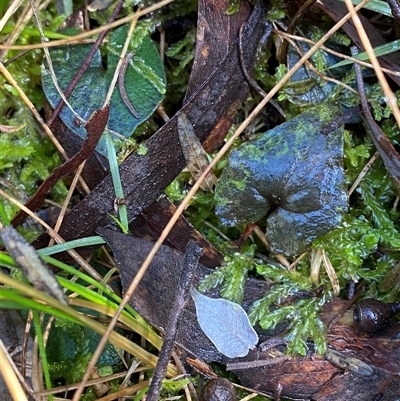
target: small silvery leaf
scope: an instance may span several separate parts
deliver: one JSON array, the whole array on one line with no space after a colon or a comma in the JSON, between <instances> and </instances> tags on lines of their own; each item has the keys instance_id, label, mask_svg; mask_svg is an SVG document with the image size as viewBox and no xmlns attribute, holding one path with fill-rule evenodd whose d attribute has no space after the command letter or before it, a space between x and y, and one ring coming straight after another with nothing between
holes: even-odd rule
<instances>
[{"instance_id":1,"label":"small silvery leaf","mask_svg":"<svg viewBox=\"0 0 400 401\"><path fill-rule=\"evenodd\" d=\"M203 295L194 288L191 288L191 295L194 301L196 308L196 313L199 324L204 333L221 353L230 358L242 357L247 355L250 349L254 348L258 341L258 335L250 324L248 316L241 306L237 304L224 299L214 299Z\"/></svg>"}]
</instances>

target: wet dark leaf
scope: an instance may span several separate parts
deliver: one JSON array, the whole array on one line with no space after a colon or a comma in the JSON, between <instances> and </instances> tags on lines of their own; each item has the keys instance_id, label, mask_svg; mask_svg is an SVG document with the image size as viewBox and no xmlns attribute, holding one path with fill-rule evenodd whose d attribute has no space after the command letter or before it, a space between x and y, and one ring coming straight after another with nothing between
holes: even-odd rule
<instances>
[{"instance_id":1,"label":"wet dark leaf","mask_svg":"<svg viewBox=\"0 0 400 401\"><path fill-rule=\"evenodd\" d=\"M216 212L225 224L230 225L257 221L268 214L266 235L273 251L289 254L298 254L307 249L314 239L330 231L338 225L347 208L347 196L345 188L345 179L342 165L343 149L342 128L335 125L335 118L340 115L339 107L331 104L319 106L304 113L259 136L257 140L242 145L230 155L227 166L218 181L216 188Z\"/></svg>"}]
</instances>

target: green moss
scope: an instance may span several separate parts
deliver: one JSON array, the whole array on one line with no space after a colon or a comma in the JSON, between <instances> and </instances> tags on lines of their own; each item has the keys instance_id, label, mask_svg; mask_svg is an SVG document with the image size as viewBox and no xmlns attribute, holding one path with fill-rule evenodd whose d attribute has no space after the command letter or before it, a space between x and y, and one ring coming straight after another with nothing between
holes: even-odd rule
<instances>
[{"instance_id":1,"label":"green moss","mask_svg":"<svg viewBox=\"0 0 400 401\"><path fill-rule=\"evenodd\" d=\"M0 135L0 176L4 181L7 191L13 196L22 202L26 202L29 197L33 195L40 184L60 163L59 158L50 140L38 131L36 123L31 119L26 117L30 115L26 107L22 106L8 122L8 124L17 125L23 121L21 115L24 114L24 120L27 124L23 129L16 133L4 135ZM55 201L62 202L66 195L67 191L63 183L59 182L52 190L52 197ZM18 208L1 197L0 201L5 209L7 215L10 219L14 216Z\"/></svg>"}]
</instances>

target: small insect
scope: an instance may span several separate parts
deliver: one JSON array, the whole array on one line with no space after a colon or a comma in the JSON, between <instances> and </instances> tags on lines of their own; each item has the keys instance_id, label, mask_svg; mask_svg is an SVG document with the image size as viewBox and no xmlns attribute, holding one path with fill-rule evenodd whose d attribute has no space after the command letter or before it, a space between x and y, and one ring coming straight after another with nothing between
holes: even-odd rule
<instances>
[{"instance_id":1,"label":"small insect","mask_svg":"<svg viewBox=\"0 0 400 401\"><path fill-rule=\"evenodd\" d=\"M77 127L80 127L81 125L81 123L78 118L75 118L73 122L75 123L73 124Z\"/></svg>"},{"instance_id":2,"label":"small insect","mask_svg":"<svg viewBox=\"0 0 400 401\"><path fill-rule=\"evenodd\" d=\"M126 56L122 63L120 70L118 79L119 89L120 94L123 101L125 105L136 118L139 119L140 117L139 115L133 107L130 102L126 92L125 85L125 77L126 71L130 61L132 58L134 53L133 52L129 52Z\"/></svg>"},{"instance_id":3,"label":"small insect","mask_svg":"<svg viewBox=\"0 0 400 401\"><path fill-rule=\"evenodd\" d=\"M114 209L116 213L118 212L118 208L121 206L126 204L126 200L123 198L118 198L118 197L114 199Z\"/></svg>"}]
</instances>

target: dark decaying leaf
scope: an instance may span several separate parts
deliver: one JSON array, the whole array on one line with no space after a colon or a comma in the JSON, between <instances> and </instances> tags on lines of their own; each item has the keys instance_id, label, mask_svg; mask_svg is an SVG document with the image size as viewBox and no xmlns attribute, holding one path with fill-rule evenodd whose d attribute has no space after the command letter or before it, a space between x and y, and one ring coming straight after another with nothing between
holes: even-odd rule
<instances>
[{"instance_id":1,"label":"dark decaying leaf","mask_svg":"<svg viewBox=\"0 0 400 401\"><path fill-rule=\"evenodd\" d=\"M348 302L335 298L333 301L325 304L321 318L328 327L327 335L328 347L342 354L341 358L345 360L349 357L356 359L373 369L374 374L369 376L355 373L344 368L334 365L321 356L313 354L305 357L281 358L277 364L276 359L269 354L278 350L263 350L259 345L244 358L227 358L220 353L202 331L197 320L194 303L190 300L185 307L177 328L176 341L190 355L206 361L234 364L245 362L248 366L234 371L242 385L275 397L279 382L282 386L281 397L318 401L372 401L376 399L387 401L400 400L400 350L399 327L389 327L372 337L357 330L354 325L352 310L347 310L343 315L343 308ZM162 245L133 295L130 304L147 320L156 327L165 328L172 310L177 279L181 273L183 254ZM106 240L113 250L120 273L122 285L125 291L152 247L153 243L100 227L99 232ZM246 283L243 306L246 311L250 304L261 297L269 288L268 282L247 278ZM270 338L280 344L284 343L284 333L282 329L274 331L259 331L263 341ZM212 271L199 264L193 285L197 286L200 280ZM218 290L207 292L210 297L219 298ZM342 315L341 319L336 319L337 314ZM331 321L337 321L329 327Z\"/></svg>"},{"instance_id":2,"label":"dark decaying leaf","mask_svg":"<svg viewBox=\"0 0 400 401\"><path fill-rule=\"evenodd\" d=\"M130 104L137 111L139 118L135 117L123 101L118 86L114 90L110 104L110 113L107 128L129 138L138 125L145 121L152 114L164 97L166 81L165 72L157 48L149 36L143 36L133 50L135 54L128 64L123 84ZM102 107L120 55L113 53L121 49L127 34L127 25L115 30L110 39L110 48L107 60L107 71L103 67L100 51L96 52L87 70L78 83L68 100L75 112L86 120L96 110ZM82 62L91 48L91 44L81 45L65 46L50 50L54 70L60 87L65 90L81 66ZM47 63L43 62L42 74L43 90L51 106L55 108L60 100L60 96L54 85ZM82 138L86 138L86 129L77 122L76 117L66 105L61 112L60 117L67 127ZM105 140L101 139L96 150L107 157Z\"/></svg>"},{"instance_id":3,"label":"dark decaying leaf","mask_svg":"<svg viewBox=\"0 0 400 401\"><path fill-rule=\"evenodd\" d=\"M207 167L209 163L207 155L195 133L192 125L186 114L182 112L178 115L177 119L179 140L186 163L186 165L194 180L197 180ZM210 173L202 183L201 188L207 191L213 192L213 188L217 180L214 174Z\"/></svg>"},{"instance_id":4,"label":"dark decaying leaf","mask_svg":"<svg viewBox=\"0 0 400 401\"><path fill-rule=\"evenodd\" d=\"M266 235L273 251L288 254L298 254L306 250L313 240L336 227L347 209L347 196L342 162L343 152L343 128L336 125L335 120L341 114L339 106L326 104L309 110L294 118L261 135L254 141L243 144L231 153L227 165L217 183L215 198L217 206L216 211L224 224L232 225L257 221L268 214Z\"/></svg>"},{"instance_id":5,"label":"dark decaying leaf","mask_svg":"<svg viewBox=\"0 0 400 401\"><path fill-rule=\"evenodd\" d=\"M36 288L57 299L64 304L68 306L65 295L51 270L43 263L35 249L11 226L7 226L5 227L0 227L0 236L6 248L10 255L22 270L30 283Z\"/></svg>"},{"instance_id":6,"label":"dark decaying leaf","mask_svg":"<svg viewBox=\"0 0 400 401\"><path fill-rule=\"evenodd\" d=\"M191 295L195 303L197 319L202 330L222 354L230 358L236 358L246 356L250 350L254 348L258 341L258 336L250 323L248 316L241 306L237 304L222 298L214 299L206 296L202 294L193 287L191 290Z\"/></svg>"},{"instance_id":7,"label":"dark decaying leaf","mask_svg":"<svg viewBox=\"0 0 400 401\"><path fill-rule=\"evenodd\" d=\"M88 158L94 151L104 131L109 115L109 107L107 104L104 108L94 111L85 125L88 134L81 149L71 158L53 171L40 186L25 206L32 211L38 210L43 204L47 195L55 184L64 176L76 170L80 164ZM24 211L20 210L11 223L15 226L20 224L26 216Z\"/></svg>"}]
</instances>

